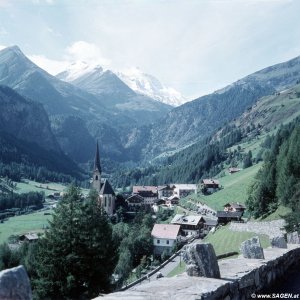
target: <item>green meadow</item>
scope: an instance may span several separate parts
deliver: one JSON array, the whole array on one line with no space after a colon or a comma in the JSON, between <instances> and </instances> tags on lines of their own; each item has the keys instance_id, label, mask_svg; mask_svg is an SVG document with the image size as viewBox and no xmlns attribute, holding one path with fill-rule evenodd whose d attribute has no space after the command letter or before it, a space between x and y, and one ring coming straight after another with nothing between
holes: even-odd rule
<instances>
[{"instance_id":1,"label":"green meadow","mask_svg":"<svg viewBox=\"0 0 300 300\"><path fill-rule=\"evenodd\" d=\"M44 215L45 211L48 213L52 211L50 210L34 213L26 215L11 217L3 223L0 223L0 243L7 242L8 238L12 235L21 235L25 233L32 232L43 232L48 225L48 220L51 220L51 215Z\"/></svg>"}]
</instances>

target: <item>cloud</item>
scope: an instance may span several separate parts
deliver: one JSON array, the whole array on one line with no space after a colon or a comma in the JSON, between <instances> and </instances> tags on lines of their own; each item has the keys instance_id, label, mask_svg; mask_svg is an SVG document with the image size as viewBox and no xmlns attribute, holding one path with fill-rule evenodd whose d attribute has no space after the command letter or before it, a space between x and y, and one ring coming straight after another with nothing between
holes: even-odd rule
<instances>
[{"instance_id":1,"label":"cloud","mask_svg":"<svg viewBox=\"0 0 300 300\"><path fill-rule=\"evenodd\" d=\"M103 56L100 49L97 45L83 41L78 41L69 46L66 50L67 56L69 60L78 61L78 60L88 62L86 63L99 64L102 66L108 66L111 62L110 60L104 57Z\"/></svg>"},{"instance_id":2,"label":"cloud","mask_svg":"<svg viewBox=\"0 0 300 300\"><path fill-rule=\"evenodd\" d=\"M43 55L30 55L27 57L37 65L48 72L49 73L53 75L56 75L61 72L65 70L66 68L70 63L70 62L66 60L64 61L55 60L51 59L48 58Z\"/></svg>"},{"instance_id":3,"label":"cloud","mask_svg":"<svg viewBox=\"0 0 300 300\"><path fill-rule=\"evenodd\" d=\"M100 64L102 67L106 67L110 64L110 60L102 56L100 48L94 44L83 41L77 41L70 46L64 49L64 53L60 56L64 58L61 60L50 59L44 55L28 55L28 58L40 67L45 70L52 75L56 75L61 72L65 70L70 64L76 61L83 61L89 64L94 65Z\"/></svg>"},{"instance_id":4,"label":"cloud","mask_svg":"<svg viewBox=\"0 0 300 300\"><path fill-rule=\"evenodd\" d=\"M0 50L4 49L5 47L6 49L6 46L0 45Z\"/></svg>"}]
</instances>

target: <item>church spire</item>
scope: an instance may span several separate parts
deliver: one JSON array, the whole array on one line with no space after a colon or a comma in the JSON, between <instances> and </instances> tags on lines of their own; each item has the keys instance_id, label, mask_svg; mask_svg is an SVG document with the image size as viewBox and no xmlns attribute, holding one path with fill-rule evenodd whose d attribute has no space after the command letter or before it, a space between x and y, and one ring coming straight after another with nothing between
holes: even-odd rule
<instances>
[{"instance_id":1,"label":"church spire","mask_svg":"<svg viewBox=\"0 0 300 300\"><path fill-rule=\"evenodd\" d=\"M98 140L96 146L96 151L94 165L94 171L97 170L98 170L101 175L100 155L99 154Z\"/></svg>"}]
</instances>

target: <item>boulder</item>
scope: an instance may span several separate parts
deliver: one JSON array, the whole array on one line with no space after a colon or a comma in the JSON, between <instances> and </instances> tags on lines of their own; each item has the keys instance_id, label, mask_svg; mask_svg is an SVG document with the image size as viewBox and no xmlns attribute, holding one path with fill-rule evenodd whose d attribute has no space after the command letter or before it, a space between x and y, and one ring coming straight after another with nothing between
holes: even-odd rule
<instances>
[{"instance_id":1,"label":"boulder","mask_svg":"<svg viewBox=\"0 0 300 300\"><path fill-rule=\"evenodd\" d=\"M299 235L297 231L290 233L287 234L287 243L292 244L300 244L300 242Z\"/></svg>"},{"instance_id":2,"label":"boulder","mask_svg":"<svg viewBox=\"0 0 300 300\"><path fill-rule=\"evenodd\" d=\"M258 236L256 236L243 242L242 243L240 247L240 250L243 256L243 257L253 259L264 259L264 254L263 249L261 246L260 241Z\"/></svg>"},{"instance_id":3,"label":"boulder","mask_svg":"<svg viewBox=\"0 0 300 300\"><path fill-rule=\"evenodd\" d=\"M17 267L1 271L0 274L0 299L11 300L28 300L32 299L32 293L29 279L25 269L22 265Z\"/></svg>"},{"instance_id":4,"label":"boulder","mask_svg":"<svg viewBox=\"0 0 300 300\"><path fill-rule=\"evenodd\" d=\"M278 236L271 238L270 242L272 247L273 248L285 248L285 249L287 248L287 244L285 239L284 236Z\"/></svg>"},{"instance_id":5,"label":"boulder","mask_svg":"<svg viewBox=\"0 0 300 300\"><path fill-rule=\"evenodd\" d=\"M214 249L212 245L208 243L199 243L197 244L186 245L183 249L183 260L187 266L187 274L190 276L202 277L215 278L220 278L220 273L216 255Z\"/></svg>"}]
</instances>

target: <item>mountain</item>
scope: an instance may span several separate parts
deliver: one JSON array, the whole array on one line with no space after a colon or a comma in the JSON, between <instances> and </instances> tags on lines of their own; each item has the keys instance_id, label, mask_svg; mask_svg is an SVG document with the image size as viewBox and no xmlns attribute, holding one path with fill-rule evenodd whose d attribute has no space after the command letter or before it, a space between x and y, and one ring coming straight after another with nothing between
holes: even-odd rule
<instances>
[{"instance_id":1,"label":"mountain","mask_svg":"<svg viewBox=\"0 0 300 300\"><path fill-rule=\"evenodd\" d=\"M179 182L194 183L203 178L211 178L219 174L224 175L229 167L233 167L246 168L263 160L263 154L266 150L270 151L272 143L275 139L273 135L281 131L280 142L284 136L288 136L286 129L284 131L282 125L288 124L285 128L291 129L297 123L299 127L300 113L300 83L290 88L261 98L241 115L212 133L210 136L184 149L178 151L167 157L162 157L141 168L137 168L130 170L119 170L112 175L112 180L115 186L124 187L131 185L156 185L165 184L171 182ZM252 156L248 156L250 150ZM257 173L259 168L255 168Z\"/></svg>"},{"instance_id":2,"label":"mountain","mask_svg":"<svg viewBox=\"0 0 300 300\"><path fill-rule=\"evenodd\" d=\"M137 68L132 68L125 71L116 73L119 78L127 85L133 90L139 94L146 95L163 103L165 103L173 106L177 106L181 105L187 101L179 92L172 88L164 86L158 79L151 75L142 72Z\"/></svg>"},{"instance_id":3,"label":"mountain","mask_svg":"<svg viewBox=\"0 0 300 300\"><path fill-rule=\"evenodd\" d=\"M76 164L66 156L62 152L51 130L49 119L42 105L25 98L21 96L13 90L8 87L0 86L0 151L0 162L5 164L18 163L25 165L33 165L41 167L46 167L48 170L75 176L79 175L80 171Z\"/></svg>"},{"instance_id":4,"label":"mountain","mask_svg":"<svg viewBox=\"0 0 300 300\"><path fill-rule=\"evenodd\" d=\"M300 79L300 57L269 67L254 73L228 86L213 93L184 104L174 109L167 114L166 117L155 124L151 128L148 137L147 145L144 150L144 156L155 156L165 152L177 150L192 144L210 135L213 131L222 126L227 122L239 117L245 110L255 104L257 100L264 96L273 94L277 92L295 85Z\"/></svg>"},{"instance_id":5,"label":"mountain","mask_svg":"<svg viewBox=\"0 0 300 300\"><path fill-rule=\"evenodd\" d=\"M51 130L50 122L46 113L42 106L42 105L35 103L22 97L11 89L4 86L0 86L0 129L14 136L19 139L38 144L42 147L60 153L61 150Z\"/></svg>"},{"instance_id":6,"label":"mountain","mask_svg":"<svg viewBox=\"0 0 300 300\"><path fill-rule=\"evenodd\" d=\"M0 50L0 84L9 86L22 95L42 104L50 118L52 129L63 151L78 162L86 162L88 158L92 159L95 145L95 138L102 142L106 137L106 144L100 142L100 149L103 155L115 160L128 160L133 158L126 156L126 150L124 146L127 142L127 134L141 123L148 124L158 119L169 111L171 107L146 97L138 95L124 84L117 76L108 72L103 72L104 76L100 77L100 91L94 94L67 82L61 80L43 70L30 61L16 45ZM81 78L80 85L87 88L90 78ZM78 152L78 149L82 149L82 141L86 141L84 149ZM86 137L75 134L80 133Z\"/></svg>"},{"instance_id":7,"label":"mountain","mask_svg":"<svg viewBox=\"0 0 300 300\"><path fill-rule=\"evenodd\" d=\"M265 68L246 77L245 80L255 80L259 82L263 85L268 85L278 91L281 91L287 88L291 87L300 82L300 56L292 59L288 61L281 63Z\"/></svg>"},{"instance_id":8,"label":"mountain","mask_svg":"<svg viewBox=\"0 0 300 300\"><path fill-rule=\"evenodd\" d=\"M106 107L114 112L119 112L132 119L131 123L136 121L136 125L149 124L156 121L171 109L169 105L156 101L149 97L135 92L122 81L116 74L109 70L105 70L100 66L91 66L83 62L76 62L71 65L63 72L57 75L57 78L66 81L83 90L97 97Z\"/></svg>"},{"instance_id":9,"label":"mountain","mask_svg":"<svg viewBox=\"0 0 300 300\"><path fill-rule=\"evenodd\" d=\"M274 89L268 86L263 86L256 82L251 81L246 83L240 81L233 84L225 89L187 103L174 109L167 114L166 118L155 124L151 129L147 146L144 150L147 155L155 156L163 152L174 151L192 144L210 135L215 130L220 127L226 122L231 120L241 115L244 111L261 97L273 93Z\"/></svg>"},{"instance_id":10,"label":"mountain","mask_svg":"<svg viewBox=\"0 0 300 300\"><path fill-rule=\"evenodd\" d=\"M88 64L82 61L78 61L68 66L66 70L56 75L56 77L67 82L70 82L94 94L106 94L114 92L122 92L132 96L137 94L147 96L149 101L150 98L172 106L179 106L187 101L179 92L172 88L164 86L158 79L151 75L143 73L138 68L133 68L120 72L113 72L109 70L105 70L99 65Z\"/></svg>"}]
</instances>

